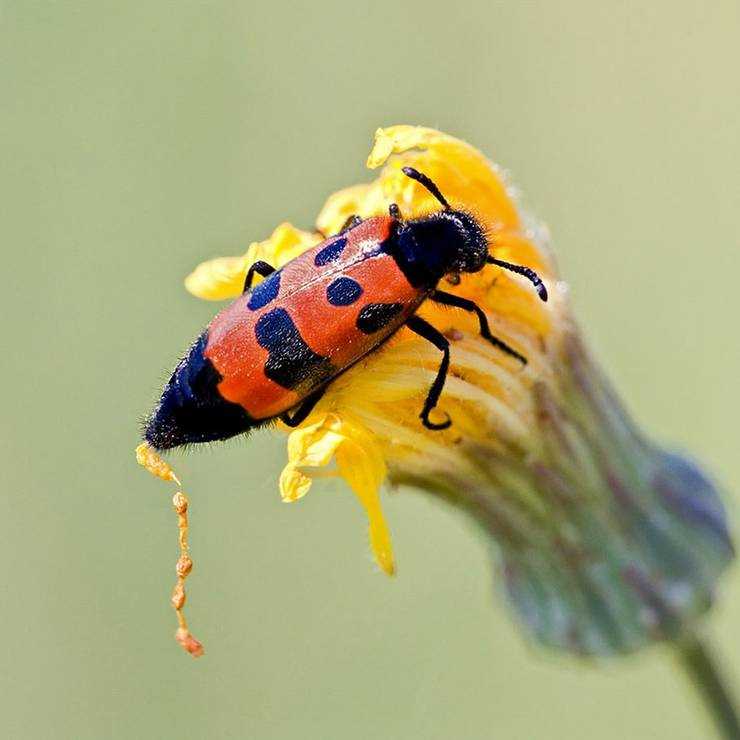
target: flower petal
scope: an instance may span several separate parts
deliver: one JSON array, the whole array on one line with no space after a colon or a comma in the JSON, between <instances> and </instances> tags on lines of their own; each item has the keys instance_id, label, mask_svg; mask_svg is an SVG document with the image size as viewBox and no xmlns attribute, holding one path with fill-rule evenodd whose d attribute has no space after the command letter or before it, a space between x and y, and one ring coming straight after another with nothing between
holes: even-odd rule
<instances>
[{"instance_id":1,"label":"flower petal","mask_svg":"<svg viewBox=\"0 0 740 740\"><path fill-rule=\"evenodd\" d=\"M311 476L300 470L292 463L288 463L281 473L279 480L279 487L282 499L286 502L293 502L303 497L307 493L311 486L313 481Z\"/></svg>"},{"instance_id":2,"label":"flower petal","mask_svg":"<svg viewBox=\"0 0 740 740\"><path fill-rule=\"evenodd\" d=\"M248 262L246 254L242 256L220 257L200 263L185 279L185 288L192 294L199 298L207 300L223 300L237 296L242 292Z\"/></svg>"},{"instance_id":3,"label":"flower petal","mask_svg":"<svg viewBox=\"0 0 740 740\"><path fill-rule=\"evenodd\" d=\"M350 486L364 507L368 516L370 544L377 563L386 574L394 575L395 567L390 534L381 508L379 492L386 475L386 466L380 447L369 434L362 434L362 443L351 439L346 439L336 452L336 459L340 473Z\"/></svg>"},{"instance_id":4,"label":"flower petal","mask_svg":"<svg viewBox=\"0 0 740 740\"><path fill-rule=\"evenodd\" d=\"M371 188L370 184L360 184L343 189L329 196L316 220L316 228L328 237L339 231L350 216L357 215L364 218L374 214L368 210L367 196Z\"/></svg>"},{"instance_id":5,"label":"flower petal","mask_svg":"<svg viewBox=\"0 0 740 740\"><path fill-rule=\"evenodd\" d=\"M316 422L298 428L291 432L288 441L288 453L289 461L280 476L280 490L284 501L295 501L307 493L313 481L312 468L324 467L336 459L339 474L346 480L364 507L369 520L370 542L376 560L380 568L389 575L394 573L395 569L389 532L380 506L379 493L387 472L382 449L372 433L360 423L350 418L341 418L335 413L326 413Z\"/></svg>"},{"instance_id":6,"label":"flower petal","mask_svg":"<svg viewBox=\"0 0 740 740\"><path fill-rule=\"evenodd\" d=\"M373 169L385 164L392 154L404 155L400 161L389 163L381 175L381 180L385 180L388 186L404 192L406 205L431 204L430 196L419 183L409 183L401 171L401 166L411 164L432 178L443 193L447 193L488 221L492 228L517 228L521 223L514 203L495 167L476 149L465 142L432 129L405 125L398 125L376 131L375 142L367 161L367 166Z\"/></svg>"},{"instance_id":7,"label":"flower petal","mask_svg":"<svg viewBox=\"0 0 740 740\"><path fill-rule=\"evenodd\" d=\"M251 245L248 254L252 261L263 260L277 268L281 267L311 247L319 243L324 238L319 234L298 229L285 221L277 227L268 239Z\"/></svg>"},{"instance_id":8,"label":"flower petal","mask_svg":"<svg viewBox=\"0 0 740 740\"><path fill-rule=\"evenodd\" d=\"M340 444L344 441L344 436L337 431L342 424L334 414L326 414L315 423L297 428L291 432L288 438L288 462L280 477L280 490L283 500L289 502L297 500L307 493L312 483L312 475L304 468L316 468L328 465Z\"/></svg>"},{"instance_id":9,"label":"flower petal","mask_svg":"<svg viewBox=\"0 0 740 740\"><path fill-rule=\"evenodd\" d=\"M261 242L253 242L244 255L218 258L201 263L195 269L185 280L185 288L195 296L208 300L221 300L238 297L242 293L247 270L250 265L259 260L265 261L274 267L279 268L321 240L321 235L300 230L286 222L279 225L268 239Z\"/></svg>"}]
</instances>

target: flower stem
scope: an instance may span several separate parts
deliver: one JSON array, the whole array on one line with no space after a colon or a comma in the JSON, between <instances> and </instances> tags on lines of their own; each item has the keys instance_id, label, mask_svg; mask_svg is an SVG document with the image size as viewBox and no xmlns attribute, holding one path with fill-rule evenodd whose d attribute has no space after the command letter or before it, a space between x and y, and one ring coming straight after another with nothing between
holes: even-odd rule
<instances>
[{"instance_id":1,"label":"flower stem","mask_svg":"<svg viewBox=\"0 0 740 740\"><path fill-rule=\"evenodd\" d=\"M727 684L727 679L723 676L712 652L696 635L677 646L679 662L699 695L707 711L711 717L721 738L725 740L740 740L740 718Z\"/></svg>"}]
</instances>

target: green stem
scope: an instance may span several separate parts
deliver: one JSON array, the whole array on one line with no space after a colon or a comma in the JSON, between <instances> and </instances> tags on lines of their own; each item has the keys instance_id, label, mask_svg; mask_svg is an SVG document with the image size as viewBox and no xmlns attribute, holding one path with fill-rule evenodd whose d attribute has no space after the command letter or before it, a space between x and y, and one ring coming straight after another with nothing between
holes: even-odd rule
<instances>
[{"instance_id":1,"label":"green stem","mask_svg":"<svg viewBox=\"0 0 740 740\"><path fill-rule=\"evenodd\" d=\"M727 685L727 681L722 674L712 653L698 637L694 636L677 646L679 661L692 684L701 698L718 731L720 737L726 740L740 740L740 718Z\"/></svg>"}]
</instances>

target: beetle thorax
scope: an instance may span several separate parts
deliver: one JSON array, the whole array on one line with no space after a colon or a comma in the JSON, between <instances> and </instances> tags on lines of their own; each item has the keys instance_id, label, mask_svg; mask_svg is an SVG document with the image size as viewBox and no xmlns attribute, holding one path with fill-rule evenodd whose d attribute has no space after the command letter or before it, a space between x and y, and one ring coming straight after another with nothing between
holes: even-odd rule
<instances>
[{"instance_id":1,"label":"beetle thorax","mask_svg":"<svg viewBox=\"0 0 740 740\"><path fill-rule=\"evenodd\" d=\"M414 275L416 282L435 284L446 274L464 272L475 272L481 270L485 264L488 253L488 246L484 230L472 216L464 212L455 210L443 210L427 216L401 223L396 233L396 239L401 258Z\"/></svg>"}]
</instances>

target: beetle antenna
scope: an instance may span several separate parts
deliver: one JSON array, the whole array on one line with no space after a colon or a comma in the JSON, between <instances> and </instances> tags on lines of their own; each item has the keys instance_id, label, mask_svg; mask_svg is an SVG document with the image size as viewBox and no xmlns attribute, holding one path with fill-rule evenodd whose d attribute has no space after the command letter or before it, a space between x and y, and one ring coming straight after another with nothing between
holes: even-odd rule
<instances>
[{"instance_id":1,"label":"beetle antenna","mask_svg":"<svg viewBox=\"0 0 740 740\"><path fill-rule=\"evenodd\" d=\"M427 176L413 168L407 166L402 168L403 173L408 177L418 182L428 190L443 206L446 210L450 210L450 205L434 182Z\"/></svg>"},{"instance_id":2,"label":"beetle antenna","mask_svg":"<svg viewBox=\"0 0 740 740\"><path fill-rule=\"evenodd\" d=\"M488 264L493 264L525 277L533 284L537 291L539 296L542 301L547 301L548 297L548 293L545 285L535 271L530 268L506 262L495 258L489 255L486 260Z\"/></svg>"}]
</instances>

